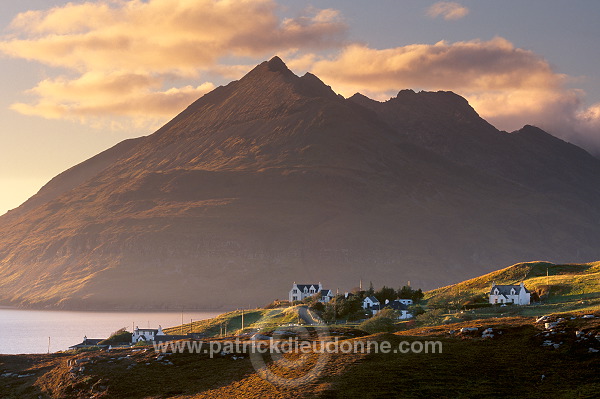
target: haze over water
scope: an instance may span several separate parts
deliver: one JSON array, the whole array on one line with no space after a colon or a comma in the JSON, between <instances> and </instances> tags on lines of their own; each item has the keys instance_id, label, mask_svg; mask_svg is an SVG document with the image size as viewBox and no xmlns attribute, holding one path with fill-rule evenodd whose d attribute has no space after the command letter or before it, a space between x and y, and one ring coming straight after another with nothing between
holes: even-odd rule
<instances>
[{"instance_id":1,"label":"haze over water","mask_svg":"<svg viewBox=\"0 0 600 399\"><path fill-rule=\"evenodd\" d=\"M48 353L48 337L50 337L50 352L65 350L70 346L80 343L85 335L89 338L106 338L113 332L124 327L131 331L133 323L140 328L156 328L160 325L164 328L181 324L182 315L181 311L159 312L100 312L48 311L9 309L0 309L0 354L44 353ZM183 316L184 323L206 319L216 316L223 312L209 311L184 311Z\"/></svg>"}]
</instances>

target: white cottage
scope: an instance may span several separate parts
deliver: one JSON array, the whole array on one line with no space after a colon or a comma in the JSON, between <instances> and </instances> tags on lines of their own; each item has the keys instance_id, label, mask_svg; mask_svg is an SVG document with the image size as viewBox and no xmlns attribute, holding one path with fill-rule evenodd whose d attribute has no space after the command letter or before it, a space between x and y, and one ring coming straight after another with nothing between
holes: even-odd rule
<instances>
[{"instance_id":1,"label":"white cottage","mask_svg":"<svg viewBox=\"0 0 600 399\"><path fill-rule=\"evenodd\" d=\"M325 303L326 303L330 302L333 298L334 296L331 290L327 289L322 289L321 292L319 301Z\"/></svg>"},{"instance_id":2,"label":"white cottage","mask_svg":"<svg viewBox=\"0 0 600 399\"><path fill-rule=\"evenodd\" d=\"M136 343L142 341L155 341L155 336L163 336L165 335L160 325L158 329L141 329L138 327L136 327L132 335L132 343Z\"/></svg>"},{"instance_id":3,"label":"white cottage","mask_svg":"<svg viewBox=\"0 0 600 399\"><path fill-rule=\"evenodd\" d=\"M525 287L521 281L520 285L497 285L493 282L489 296L489 304L502 304L509 303L519 305L529 305L531 300L529 291Z\"/></svg>"},{"instance_id":4,"label":"white cottage","mask_svg":"<svg viewBox=\"0 0 600 399\"><path fill-rule=\"evenodd\" d=\"M363 301L363 309L371 311L374 316L381 310L387 308L392 309L397 311L399 315L397 319L408 319L414 316L409 312L408 307L410 305L405 302L408 301L412 304L412 300L404 300L397 299L393 301L386 300L384 304L382 304L373 296L368 296Z\"/></svg>"},{"instance_id":5,"label":"white cottage","mask_svg":"<svg viewBox=\"0 0 600 399\"><path fill-rule=\"evenodd\" d=\"M380 303L376 297L372 296L367 296L363 301L363 306L362 304L363 309L368 310L379 310Z\"/></svg>"},{"instance_id":6,"label":"white cottage","mask_svg":"<svg viewBox=\"0 0 600 399\"><path fill-rule=\"evenodd\" d=\"M308 297L312 296L323 291L322 283L314 284L297 284L294 282L291 289L289 293L289 302L297 301L301 301ZM320 299L324 296L321 293Z\"/></svg>"},{"instance_id":7,"label":"white cottage","mask_svg":"<svg viewBox=\"0 0 600 399\"><path fill-rule=\"evenodd\" d=\"M412 304L412 300L408 300L397 299L393 301L387 300L383 308L388 308L396 310L398 313L398 319L408 319L413 317L412 313L409 312L408 307L409 305L405 301L410 301L410 304Z\"/></svg>"}]
</instances>

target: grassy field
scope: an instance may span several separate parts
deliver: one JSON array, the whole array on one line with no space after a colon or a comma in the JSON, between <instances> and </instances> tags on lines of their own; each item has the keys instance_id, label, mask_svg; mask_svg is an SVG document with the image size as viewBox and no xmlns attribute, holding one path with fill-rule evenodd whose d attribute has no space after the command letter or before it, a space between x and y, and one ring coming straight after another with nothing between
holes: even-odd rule
<instances>
[{"instance_id":1,"label":"grassy field","mask_svg":"<svg viewBox=\"0 0 600 399\"><path fill-rule=\"evenodd\" d=\"M449 302L455 302L466 301L471 298L488 294L492 283L501 284L518 284L523 282L529 291L538 295L541 299L538 309L559 310L562 305L565 311L569 311L577 309L584 310L598 310L600 295L600 262L596 262L584 264L555 264L547 262L529 262L518 264L478 277L456 284L425 292L425 300L445 300ZM530 310L530 315L537 314L537 310Z\"/></svg>"},{"instance_id":2,"label":"grassy field","mask_svg":"<svg viewBox=\"0 0 600 399\"><path fill-rule=\"evenodd\" d=\"M163 329L166 334L179 334L196 333L203 334L208 337L215 337L226 333L226 335L235 335L247 332L259 330L267 330L275 328L280 325L293 324L299 323L298 306L286 308L242 310L237 310L222 314L212 319L197 321L179 326ZM242 328L242 312L243 314L243 331Z\"/></svg>"}]
</instances>

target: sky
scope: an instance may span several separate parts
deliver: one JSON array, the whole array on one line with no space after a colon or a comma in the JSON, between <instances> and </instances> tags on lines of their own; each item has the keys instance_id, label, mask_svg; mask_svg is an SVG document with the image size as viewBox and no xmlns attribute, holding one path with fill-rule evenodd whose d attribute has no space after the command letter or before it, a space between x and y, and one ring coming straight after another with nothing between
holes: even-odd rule
<instances>
[{"instance_id":1,"label":"sky","mask_svg":"<svg viewBox=\"0 0 600 399\"><path fill-rule=\"evenodd\" d=\"M401 90L451 90L467 98L479 114L501 130L514 131L526 124L536 125L595 154L600 154L600 25L600 2L587 0L470 0L448 1L407 0L323 0L311 2L302 0L92 0L86 1L23 0L4 3L0 18L0 201L0 215L22 203L56 175L127 138L151 134L196 99L216 87L241 77L257 64L278 54L297 75L311 71L344 97L359 92L384 102Z\"/></svg>"}]
</instances>

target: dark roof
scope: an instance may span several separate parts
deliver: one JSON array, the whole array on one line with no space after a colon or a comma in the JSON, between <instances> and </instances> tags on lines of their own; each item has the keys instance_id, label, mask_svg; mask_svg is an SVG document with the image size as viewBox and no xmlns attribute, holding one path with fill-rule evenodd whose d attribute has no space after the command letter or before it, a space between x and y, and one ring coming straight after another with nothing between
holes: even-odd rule
<instances>
[{"instance_id":1,"label":"dark roof","mask_svg":"<svg viewBox=\"0 0 600 399\"><path fill-rule=\"evenodd\" d=\"M510 293L511 289L515 289L515 295L518 295L521 289L521 285L493 285L490 290L490 294L494 294L492 293L497 289L498 289L499 295L511 295ZM530 293L529 292L523 285L523 287L526 293Z\"/></svg>"},{"instance_id":2,"label":"dark roof","mask_svg":"<svg viewBox=\"0 0 600 399\"><path fill-rule=\"evenodd\" d=\"M301 291L303 292L305 287L308 291L309 289L310 291L311 287L314 288L315 292L319 290L319 284L296 284L297 288Z\"/></svg>"},{"instance_id":3,"label":"dark roof","mask_svg":"<svg viewBox=\"0 0 600 399\"><path fill-rule=\"evenodd\" d=\"M375 303L379 303L378 299L376 297L372 296L367 296L369 297L365 298L365 300L367 299L371 300L371 302Z\"/></svg>"},{"instance_id":4,"label":"dark roof","mask_svg":"<svg viewBox=\"0 0 600 399\"><path fill-rule=\"evenodd\" d=\"M321 295L322 296L333 296L332 292L330 291L332 290L327 289L323 289L323 291L322 289L320 293Z\"/></svg>"},{"instance_id":5,"label":"dark roof","mask_svg":"<svg viewBox=\"0 0 600 399\"><path fill-rule=\"evenodd\" d=\"M107 345L98 345L98 344L105 339L94 339L86 338L80 343L76 345L71 346L68 348L79 348L93 346L109 346Z\"/></svg>"},{"instance_id":6,"label":"dark roof","mask_svg":"<svg viewBox=\"0 0 600 399\"><path fill-rule=\"evenodd\" d=\"M383 308L390 308L396 310L407 310L408 308L408 306L407 305L402 303L398 300L395 300L383 305Z\"/></svg>"}]
</instances>

